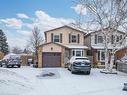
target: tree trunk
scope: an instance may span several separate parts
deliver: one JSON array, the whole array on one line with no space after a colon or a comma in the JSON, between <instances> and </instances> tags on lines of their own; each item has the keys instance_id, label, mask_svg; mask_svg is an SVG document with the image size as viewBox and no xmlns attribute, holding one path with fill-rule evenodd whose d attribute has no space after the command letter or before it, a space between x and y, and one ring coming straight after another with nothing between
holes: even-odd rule
<instances>
[{"instance_id":1,"label":"tree trunk","mask_svg":"<svg viewBox=\"0 0 127 95\"><path fill-rule=\"evenodd\" d=\"M110 61L109 71L112 73L113 66L114 62L114 53L112 53Z\"/></svg>"},{"instance_id":2,"label":"tree trunk","mask_svg":"<svg viewBox=\"0 0 127 95\"><path fill-rule=\"evenodd\" d=\"M105 70L108 71L109 69L108 63L109 59L109 57L108 50L106 48L106 52L105 63Z\"/></svg>"}]
</instances>

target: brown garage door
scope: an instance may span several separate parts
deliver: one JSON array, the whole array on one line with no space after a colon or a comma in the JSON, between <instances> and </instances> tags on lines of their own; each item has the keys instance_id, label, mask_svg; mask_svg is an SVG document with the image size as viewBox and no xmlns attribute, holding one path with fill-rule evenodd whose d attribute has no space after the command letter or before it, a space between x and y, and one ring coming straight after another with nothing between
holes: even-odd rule
<instances>
[{"instance_id":1,"label":"brown garage door","mask_svg":"<svg viewBox=\"0 0 127 95\"><path fill-rule=\"evenodd\" d=\"M42 57L43 67L60 67L61 65L61 53L55 53L57 52L53 53L50 53L46 52L42 54Z\"/></svg>"}]
</instances>

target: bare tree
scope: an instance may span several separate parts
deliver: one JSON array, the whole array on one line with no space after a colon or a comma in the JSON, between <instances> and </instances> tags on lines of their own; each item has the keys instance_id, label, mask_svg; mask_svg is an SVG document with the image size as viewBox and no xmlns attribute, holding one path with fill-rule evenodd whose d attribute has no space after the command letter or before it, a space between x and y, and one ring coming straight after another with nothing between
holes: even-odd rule
<instances>
[{"instance_id":1,"label":"bare tree","mask_svg":"<svg viewBox=\"0 0 127 95\"><path fill-rule=\"evenodd\" d=\"M18 47L13 47L12 49L12 53L19 54L20 54L24 51L20 48Z\"/></svg>"},{"instance_id":2,"label":"bare tree","mask_svg":"<svg viewBox=\"0 0 127 95\"><path fill-rule=\"evenodd\" d=\"M127 0L76 0L77 5L78 4L82 4L87 10L87 14L89 18L85 18L89 20L89 22L94 23L96 28L97 27L99 27L101 32L103 33L103 37L104 41L106 55L105 64L105 69L107 73L107 71L111 73L112 73L112 71L114 60L114 56L116 52L119 49L115 47L121 46L122 47L124 43L125 45L125 40L127 36L127 28L126 30L127 23ZM117 42L117 37L118 29L120 29L125 30L125 35L118 41ZM109 62L109 54L110 52L111 56L110 64L109 66L108 60ZM112 40L112 34L113 36L113 44L110 44ZM109 52L109 50L109 44L112 48ZM97 31L97 30L95 27L95 31Z\"/></svg>"},{"instance_id":3,"label":"bare tree","mask_svg":"<svg viewBox=\"0 0 127 95\"><path fill-rule=\"evenodd\" d=\"M38 46L43 43L44 40L42 34L41 35L40 31L38 27L34 27L33 31L32 32L31 38L30 39L30 43L33 50L35 52L36 60L37 62L38 56Z\"/></svg>"},{"instance_id":4,"label":"bare tree","mask_svg":"<svg viewBox=\"0 0 127 95\"><path fill-rule=\"evenodd\" d=\"M27 44L24 50L23 49L23 53L27 54L31 54L32 52L30 45L31 44Z\"/></svg>"}]
</instances>

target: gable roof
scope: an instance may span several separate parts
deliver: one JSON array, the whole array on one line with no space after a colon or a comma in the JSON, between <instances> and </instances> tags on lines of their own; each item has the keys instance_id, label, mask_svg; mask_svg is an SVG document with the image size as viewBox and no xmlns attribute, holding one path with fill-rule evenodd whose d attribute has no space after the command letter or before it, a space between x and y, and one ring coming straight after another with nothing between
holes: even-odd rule
<instances>
[{"instance_id":1,"label":"gable roof","mask_svg":"<svg viewBox=\"0 0 127 95\"><path fill-rule=\"evenodd\" d=\"M101 30L101 29L98 30L90 33L92 34L98 32L102 31ZM125 33L119 30L117 30L119 32L123 34L125 34ZM104 28L104 30L107 30L109 28ZM113 29L115 30L117 29ZM112 28L111 27L111 29L112 29Z\"/></svg>"},{"instance_id":2,"label":"gable roof","mask_svg":"<svg viewBox=\"0 0 127 95\"><path fill-rule=\"evenodd\" d=\"M59 45L59 46L67 48L67 47L58 43L50 42L49 43L45 43L37 47L43 47L44 45L53 44Z\"/></svg>"},{"instance_id":3,"label":"gable roof","mask_svg":"<svg viewBox=\"0 0 127 95\"><path fill-rule=\"evenodd\" d=\"M86 31L80 28L73 27L68 25L65 25L63 26L49 30L44 32L45 33L55 30L63 28L69 28L80 32L86 34L85 32Z\"/></svg>"},{"instance_id":4,"label":"gable roof","mask_svg":"<svg viewBox=\"0 0 127 95\"><path fill-rule=\"evenodd\" d=\"M91 32L85 35L85 37L90 36L92 34L96 33L101 32L101 29L99 29L99 30ZM119 30L116 30L120 33L124 34L126 33ZM104 30L105 30L109 28L104 28ZM115 30L115 29L114 28L114 30Z\"/></svg>"}]
</instances>

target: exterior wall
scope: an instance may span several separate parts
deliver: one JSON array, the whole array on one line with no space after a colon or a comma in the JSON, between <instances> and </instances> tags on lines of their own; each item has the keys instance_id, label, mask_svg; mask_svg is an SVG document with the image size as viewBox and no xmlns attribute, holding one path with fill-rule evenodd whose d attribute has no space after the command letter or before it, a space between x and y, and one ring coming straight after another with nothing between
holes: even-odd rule
<instances>
[{"instance_id":1,"label":"exterior wall","mask_svg":"<svg viewBox=\"0 0 127 95\"><path fill-rule=\"evenodd\" d=\"M42 48L43 52L62 52L62 47L52 43L50 44L44 45Z\"/></svg>"},{"instance_id":2,"label":"exterior wall","mask_svg":"<svg viewBox=\"0 0 127 95\"><path fill-rule=\"evenodd\" d=\"M92 49L93 59L93 64L97 64L97 55L96 57L97 53L96 55L97 51L96 49Z\"/></svg>"},{"instance_id":3,"label":"exterior wall","mask_svg":"<svg viewBox=\"0 0 127 95\"><path fill-rule=\"evenodd\" d=\"M43 67L42 58L42 53L45 52L60 52L61 54L61 66L64 67L64 58L65 54L64 56L65 50L65 48L61 46L51 43L51 44L44 45L43 47L39 47L38 56L38 67L41 67L39 68Z\"/></svg>"},{"instance_id":4,"label":"exterior wall","mask_svg":"<svg viewBox=\"0 0 127 95\"><path fill-rule=\"evenodd\" d=\"M70 32L72 34L77 34L75 35L79 34L80 35L80 39L79 43L73 43L73 44L77 44L84 45L84 33L81 32L77 30L66 27L64 27L59 29L53 30L49 31L51 32L46 32L46 43L52 42L51 41L51 34L53 33L54 34L58 34L62 33L62 43L59 43L63 45L71 44L70 42L69 44L69 36Z\"/></svg>"},{"instance_id":5,"label":"exterior wall","mask_svg":"<svg viewBox=\"0 0 127 95\"><path fill-rule=\"evenodd\" d=\"M121 59L126 53L127 55L127 48L123 48L125 49L122 49L118 51L117 51L115 55L117 59Z\"/></svg>"},{"instance_id":6,"label":"exterior wall","mask_svg":"<svg viewBox=\"0 0 127 95\"><path fill-rule=\"evenodd\" d=\"M28 59L30 59L34 60L34 57L31 55L21 55L21 58L22 62L21 63L24 67L24 65L28 65Z\"/></svg>"},{"instance_id":7,"label":"exterior wall","mask_svg":"<svg viewBox=\"0 0 127 95\"><path fill-rule=\"evenodd\" d=\"M95 44L95 35L99 36L103 36L104 35L100 32L93 32L95 33L91 33L91 43L90 41L91 45L91 46L95 46L100 47L98 46L104 47L104 43L99 43ZM122 35L123 37L124 34L120 32L117 32L117 33L118 36ZM112 43L110 43L109 42L108 47L111 47L112 45ZM120 48L120 45L116 45L119 46ZM112 35L112 34L111 33L111 35Z\"/></svg>"},{"instance_id":8,"label":"exterior wall","mask_svg":"<svg viewBox=\"0 0 127 95\"><path fill-rule=\"evenodd\" d=\"M39 47L38 52L38 67L41 68L42 66L42 47Z\"/></svg>"},{"instance_id":9,"label":"exterior wall","mask_svg":"<svg viewBox=\"0 0 127 95\"><path fill-rule=\"evenodd\" d=\"M88 46L89 47L91 47L91 35L87 35L89 36L84 37L84 44Z\"/></svg>"},{"instance_id":10,"label":"exterior wall","mask_svg":"<svg viewBox=\"0 0 127 95\"><path fill-rule=\"evenodd\" d=\"M65 55L65 48L62 48L61 59L61 66L64 67L65 62L64 61L65 56L64 58Z\"/></svg>"},{"instance_id":11,"label":"exterior wall","mask_svg":"<svg viewBox=\"0 0 127 95\"><path fill-rule=\"evenodd\" d=\"M4 55L5 54L0 51L0 60L3 59Z\"/></svg>"}]
</instances>

